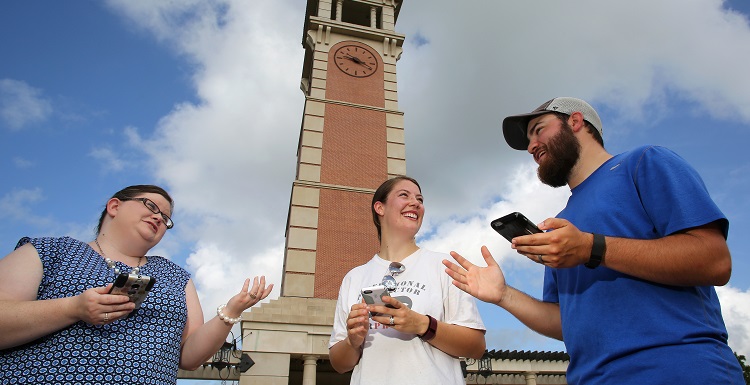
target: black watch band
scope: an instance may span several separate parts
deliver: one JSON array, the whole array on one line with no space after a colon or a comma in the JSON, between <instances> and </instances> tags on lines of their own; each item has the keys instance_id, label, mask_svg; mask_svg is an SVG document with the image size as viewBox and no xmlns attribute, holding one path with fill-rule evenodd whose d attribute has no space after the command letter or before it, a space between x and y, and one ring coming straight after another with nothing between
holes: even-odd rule
<instances>
[{"instance_id":1,"label":"black watch band","mask_svg":"<svg viewBox=\"0 0 750 385\"><path fill-rule=\"evenodd\" d=\"M593 236L593 243L590 257L589 261L584 264L587 268L593 269L599 266L603 259L606 252L606 247L605 238L603 235L594 233Z\"/></svg>"},{"instance_id":2,"label":"black watch band","mask_svg":"<svg viewBox=\"0 0 750 385\"><path fill-rule=\"evenodd\" d=\"M428 328L424 334L418 336L423 340L428 341L434 338L436 333L437 327L437 320L433 317L429 315L425 315L429 318L429 323Z\"/></svg>"}]
</instances>

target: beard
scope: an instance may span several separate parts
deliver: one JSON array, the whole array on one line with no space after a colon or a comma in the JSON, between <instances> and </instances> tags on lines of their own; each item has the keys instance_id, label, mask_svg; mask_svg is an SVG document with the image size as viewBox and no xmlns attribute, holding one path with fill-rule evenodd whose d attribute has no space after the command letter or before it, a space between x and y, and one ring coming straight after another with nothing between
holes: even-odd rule
<instances>
[{"instance_id":1,"label":"beard","mask_svg":"<svg viewBox=\"0 0 750 385\"><path fill-rule=\"evenodd\" d=\"M539 178L541 182L552 187L560 187L567 184L573 168L577 163L580 157L581 146L574 135L571 127L566 121L562 120L562 124L560 132L548 142L544 149L546 150L546 154L540 163L537 172Z\"/></svg>"}]
</instances>

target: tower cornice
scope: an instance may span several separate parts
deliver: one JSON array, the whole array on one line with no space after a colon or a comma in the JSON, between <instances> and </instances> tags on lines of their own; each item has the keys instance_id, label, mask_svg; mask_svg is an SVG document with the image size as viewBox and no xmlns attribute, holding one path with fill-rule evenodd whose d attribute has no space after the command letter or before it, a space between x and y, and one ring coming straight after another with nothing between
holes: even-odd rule
<instances>
[{"instance_id":1,"label":"tower cornice","mask_svg":"<svg viewBox=\"0 0 750 385\"><path fill-rule=\"evenodd\" d=\"M382 41L386 38L391 39L396 41L396 46L401 47L405 39L405 35L392 31L353 24L316 16L310 16L308 27L308 31L327 30L327 32L376 41Z\"/></svg>"}]
</instances>

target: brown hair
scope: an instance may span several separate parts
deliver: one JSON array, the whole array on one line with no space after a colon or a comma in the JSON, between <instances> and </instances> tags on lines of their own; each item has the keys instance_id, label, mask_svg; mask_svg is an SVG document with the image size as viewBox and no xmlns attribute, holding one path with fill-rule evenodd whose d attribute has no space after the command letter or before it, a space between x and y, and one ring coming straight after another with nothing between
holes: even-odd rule
<instances>
[{"instance_id":1,"label":"brown hair","mask_svg":"<svg viewBox=\"0 0 750 385\"><path fill-rule=\"evenodd\" d=\"M599 132L592 124L585 120L584 121L584 125L586 126L587 130L593 137L597 143L599 143L604 148L603 139ZM553 112L553 114L557 116L564 125L567 125L567 120L570 115L558 112Z\"/></svg>"},{"instance_id":2,"label":"brown hair","mask_svg":"<svg viewBox=\"0 0 750 385\"><path fill-rule=\"evenodd\" d=\"M133 185L122 189L113 195L110 199L115 198L122 200L129 200L145 193L155 193L164 197L170 204L170 212L174 207L174 202L170 195L161 187L153 185ZM100 216L96 230L97 235L100 233L102 225L107 213L106 203L105 206Z\"/></svg>"},{"instance_id":3,"label":"brown hair","mask_svg":"<svg viewBox=\"0 0 750 385\"><path fill-rule=\"evenodd\" d=\"M421 188L418 182L413 178L407 176L399 175L384 182L378 187L373 196L371 206L373 221L377 230L378 238L379 242L381 239L381 226L378 214L373 207L376 202L386 203L388 194L393 190L395 184L403 180L409 181L415 184L421 192Z\"/></svg>"}]
</instances>

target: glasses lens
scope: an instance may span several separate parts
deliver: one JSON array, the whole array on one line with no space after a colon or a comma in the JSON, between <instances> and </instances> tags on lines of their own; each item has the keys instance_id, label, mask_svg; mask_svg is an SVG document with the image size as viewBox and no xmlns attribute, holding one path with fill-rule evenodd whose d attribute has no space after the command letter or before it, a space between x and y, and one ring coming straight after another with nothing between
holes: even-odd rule
<instances>
[{"instance_id":1,"label":"glasses lens","mask_svg":"<svg viewBox=\"0 0 750 385\"><path fill-rule=\"evenodd\" d=\"M382 284L389 291L393 291L396 289L397 283L395 279L391 276L387 275L383 277Z\"/></svg>"},{"instance_id":2,"label":"glasses lens","mask_svg":"<svg viewBox=\"0 0 750 385\"><path fill-rule=\"evenodd\" d=\"M144 204L151 212L156 213L160 213L160 210L156 204L150 200L146 198L144 198L143 201Z\"/></svg>"},{"instance_id":3,"label":"glasses lens","mask_svg":"<svg viewBox=\"0 0 750 385\"><path fill-rule=\"evenodd\" d=\"M174 224L170 217L163 213L161 211L157 205L154 202L147 198L141 198L136 200L141 200L144 204L152 213L156 214L160 214L167 228L167 229L171 229L174 225Z\"/></svg>"},{"instance_id":4,"label":"glasses lens","mask_svg":"<svg viewBox=\"0 0 750 385\"><path fill-rule=\"evenodd\" d=\"M167 228L167 229L171 229L174 225L174 224L170 217L169 217L162 213L162 217Z\"/></svg>"},{"instance_id":5,"label":"glasses lens","mask_svg":"<svg viewBox=\"0 0 750 385\"><path fill-rule=\"evenodd\" d=\"M392 262L389 266L389 273L393 276L395 276L405 271L405 266L402 264L398 262Z\"/></svg>"}]
</instances>

